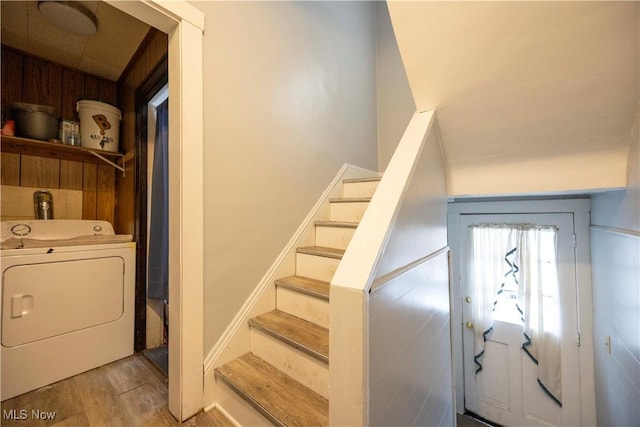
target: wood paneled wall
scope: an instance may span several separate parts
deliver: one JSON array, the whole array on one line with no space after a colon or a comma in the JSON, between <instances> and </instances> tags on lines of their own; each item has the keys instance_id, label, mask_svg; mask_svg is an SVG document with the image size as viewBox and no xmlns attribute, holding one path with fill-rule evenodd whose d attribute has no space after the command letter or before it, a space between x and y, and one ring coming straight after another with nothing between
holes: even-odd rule
<instances>
[{"instance_id":1,"label":"wood paneled wall","mask_svg":"<svg viewBox=\"0 0 640 427\"><path fill-rule=\"evenodd\" d=\"M108 221L113 224L115 217L116 194L115 189L115 169L108 165L104 165L20 154L10 153L2 153L1 159L2 185L12 185L24 187L55 188L70 190L82 190L82 219L96 219ZM2 199L1 203L11 203L11 200Z\"/></svg>"},{"instance_id":2,"label":"wood paneled wall","mask_svg":"<svg viewBox=\"0 0 640 427\"><path fill-rule=\"evenodd\" d=\"M2 184L48 188L83 189L83 218L107 220L113 223L117 233L134 234L135 202L135 168L136 120L135 102L136 90L168 52L168 35L152 28L118 82L113 82L34 57L9 47L2 45L1 50L2 69L1 94L2 121L11 118L11 109L14 101L53 106L59 109L62 119L79 120L76 110L76 102L80 99L92 99L118 106L122 112L120 151L126 154L125 159L126 176L124 177L109 166L9 153L3 153L1 157Z\"/></svg>"},{"instance_id":3,"label":"wood paneled wall","mask_svg":"<svg viewBox=\"0 0 640 427\"><path fill-rule=\"evenodd\" d=\"M62 119L73 120L80 120L76 111L76 102L81 99L89 99L103 102L114 105L118 105L118 88L115 82L56 64L27 54L9 47L1 45L2 71L1 92L3 120L10 117L13 102L17 101L51 106L57 108L60 113Z\"/></svg>"},{"instance_id":4,"label":"wood paneled wall","mask_svg":"<svg viewBox=\"0 0 640 427\"><path fill-rule=\"evenodd\" d=\"M83 190L83 200L82 219L94 219L105 220L114 223L115 201L115 169L111 166L98 164L11 153L1 153L1 181L2 185L56 189Z\"/></svg>"},{"instance_id":5,"label":"wood paneled wall","mask_svg":"<svg viewBox=\"0 0 640 427\"><path fill-rule=\"evenodd\" d=\"M136 172L135 167L136 129L136 91L168 52L168 35L152 28L122 76L119 82L119 98L123 119L121 127L121 138L120 143L121 149L127 154L125 166L127 171L126 177L118 176L117 182L118 202L115 223L116 229L123 233L135 235Z\"/></svg>"},{"instance_id":6,"label":"wood paneled wall","mask_svg":"<svg viewBox=\"0 0 640 427\"><path fill-rule=\"evenodd\" d=\"M17 101L52 106L60 111L62 119L79 120L76 110L76 102L80 99L91 99L117 105L117 83L37 58L3 45L1 49L2 69L1 103L3 121L10 118L12 105ZM12 153L3 153L1 157L1 184L6 185L61 189L83 190L83 219L93 219L106 220L114 224L116 199L116 172L111 166Z\"/></svg>"}]
</instances>

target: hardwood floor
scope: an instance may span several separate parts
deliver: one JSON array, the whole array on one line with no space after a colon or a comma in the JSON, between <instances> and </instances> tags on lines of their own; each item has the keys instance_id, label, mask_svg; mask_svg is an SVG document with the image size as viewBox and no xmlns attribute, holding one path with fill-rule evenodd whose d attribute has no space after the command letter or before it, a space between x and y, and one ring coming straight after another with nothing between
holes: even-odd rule
<instances>
[{"instance_id":1,"label":"hardwood floor","mask_svg":"<svg viewBox=\"0 0 640 427\"><path fill-rule=\"evenodd\" d=\"M129 357L8 400L1 403L2 415L0 423L3 427L18 426L48 426L65 427L76 426L123 427L146 426L181 426L169 412L167 406L168 394L166 380L149 361L137 354ZM233 425L218 411L213 410L206 413L201 413L181 424L187 426L229 427Z\"/></svg>"}]
</instances>

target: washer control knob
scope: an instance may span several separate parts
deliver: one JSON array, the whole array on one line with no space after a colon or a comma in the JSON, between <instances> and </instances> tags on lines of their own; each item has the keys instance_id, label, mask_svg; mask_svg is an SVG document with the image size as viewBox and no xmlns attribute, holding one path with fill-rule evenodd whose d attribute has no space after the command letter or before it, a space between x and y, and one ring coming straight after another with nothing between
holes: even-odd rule
<instances>
[{"instance_id":1,"label":"washer control knob","mask_svg":"<svg viewBox=\"0 0 640 427\"><path fill-rule=\"evenodd\" d=\"M29 225L22 223L13 226L11 229L12 234L13 234L17 236L24 236L28 235L31 231L31 227Z\"/></svg>"},{"instance_id":2,"label":"washer control knob","mask_svg":"<svg viewBox=\"0 0 640 427\"><path fill-rule=\"evenodd\" d=\"M100 225L95 225L93 228L94 232L98 233L102 231L102 226Z\"/></svg>"}]
</instances>

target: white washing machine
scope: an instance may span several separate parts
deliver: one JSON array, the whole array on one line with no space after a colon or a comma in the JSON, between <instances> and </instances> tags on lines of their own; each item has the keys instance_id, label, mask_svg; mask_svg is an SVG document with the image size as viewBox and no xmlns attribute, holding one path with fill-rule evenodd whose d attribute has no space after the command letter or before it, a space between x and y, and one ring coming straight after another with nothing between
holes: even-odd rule
<instances>
[{"instance_id":1,"label":"white washing machine","mask_svg":"<svg viewBox=\"0 0 640 427\"><path fill-rule=\"evenodd\" d=\"M105 221L79 220L35 220L31 221L2 221L2 248L1 254L2 286L1 323L1 381L0 399L4 400L55 382L133 354L134 335L135 245L129 236L115 236L112 225Z\"/></svg>"}]
</instances>

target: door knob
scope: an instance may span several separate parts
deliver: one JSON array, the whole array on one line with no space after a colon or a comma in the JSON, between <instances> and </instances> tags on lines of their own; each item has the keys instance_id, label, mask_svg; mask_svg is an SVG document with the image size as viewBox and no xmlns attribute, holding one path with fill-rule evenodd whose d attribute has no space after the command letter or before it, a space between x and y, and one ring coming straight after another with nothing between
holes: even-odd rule
<instances>
[{"instance_id":1,"label":"door knob","mask_svg":"<svg viewBox=\"0 0 640 427\"><path fill-rule=\"evenodd\" d=\"M468 320L465 324L466 328L470 329L474 329L474 325L473 322L469 321Z\"/></svg>"},{"instance_id":2,"label":"door knob","mask_svg":"<svg viewBox=\"0 0 640 427\"><path fill-rule=\"evenodd\" d=\"M470 304L471 304L472 300L471 297L467 296L465 299L466 302Z\"/></svg>"}]
</instances>

